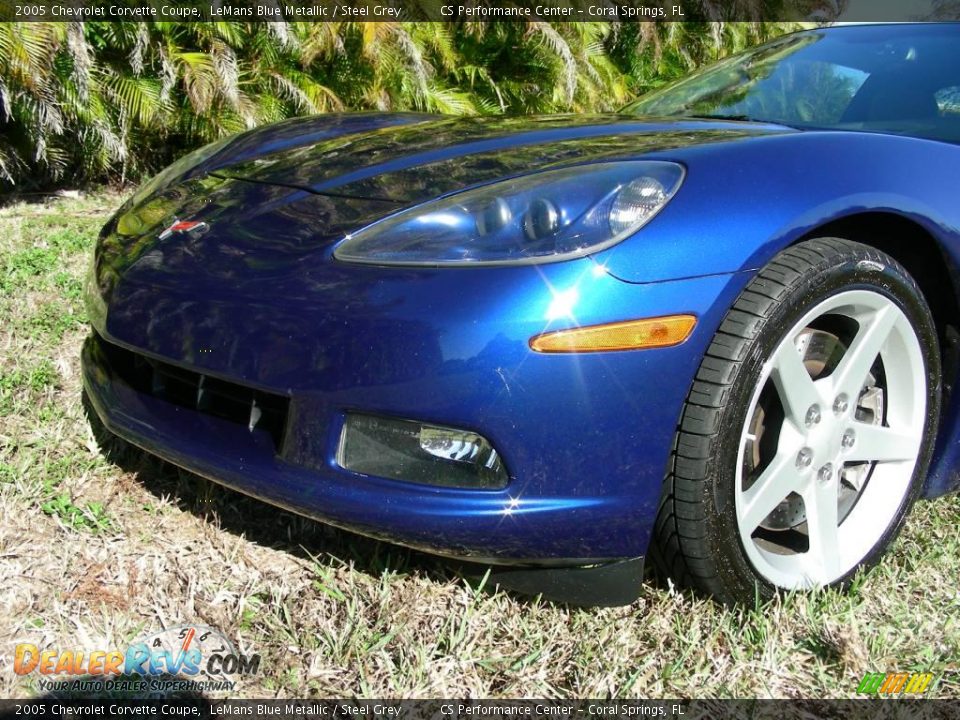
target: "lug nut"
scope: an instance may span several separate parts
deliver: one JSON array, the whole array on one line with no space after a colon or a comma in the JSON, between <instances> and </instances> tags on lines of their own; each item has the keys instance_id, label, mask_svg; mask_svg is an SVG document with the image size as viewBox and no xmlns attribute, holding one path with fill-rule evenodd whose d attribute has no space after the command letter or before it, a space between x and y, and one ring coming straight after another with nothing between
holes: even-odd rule
<instances>
[{"instance_id":1,"label":"lug nut","mask_svg":"<svg viewBox=\"0 0 960 720\"><path fill-rule=\"evenodd\" d=\"M855 432L852 428L848 428L843 434L841 442L843 449L850 450L855 444L856 440L856 436Z\"/></svg>"},{"instance_id":2,"label":"lug nut","mask_svg":"<svg viewBox=\"0 0 960 720\"><path fill-rule=\"evenodd\" d=\"M796 461L796 466L800 469L804 469L811 466L813 458L813 452L809 447L804 447L798 453Z\"/></svg>"},{"instance_id":3,"label":"lug nut","mask_svg":"<svg viewBox=\"0 0 960 720\"><path fill-rule=\"evenodd\" d=\"M833 406L833 410L836 415L841 415L846 413L849 408L849 400L846 394L839 394L835 400Z\"/></svg>"},{"instance_id":4,"label":"lug nut","mask_svg":"<svg viewBox=\"0 0 960 720\"><path fill-rule=\"evenodd\" d=\"M807 411L805 419L805 425L809 428L819 423L821 419L821 411L819 405L814 404Z\"/></svg>"},{"instance_id":5,"label":"lug nut","mask_svg":"<svg viewBox=\"0 0 960 720\"><path fill-rule=\"evenodd\" d=\"M827 463L820 468L818 472L818 478L821 483L826 483L830 481L832 477L833 473L833 469L831 464Z\"/></svg>"}]
</instances>

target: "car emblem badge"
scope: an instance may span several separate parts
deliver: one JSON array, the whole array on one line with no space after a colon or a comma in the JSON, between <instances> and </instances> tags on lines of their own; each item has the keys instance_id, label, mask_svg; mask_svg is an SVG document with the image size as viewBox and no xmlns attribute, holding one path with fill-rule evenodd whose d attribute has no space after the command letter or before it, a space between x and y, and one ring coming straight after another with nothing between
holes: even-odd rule
<instances>
[{"instance_id":1,"label":"car emblem badge","mask_svg":"<svg viewBox=\"0 0 960 720\"><path fill-rule=\"evenodd\" d=\"M175 218L171 225L164 230L159 235L159 239L164 240L176 233L184 233L188 234L205 232L209 227L207 223L198 221L182 221Z\"/></svg>"}]
</instances>

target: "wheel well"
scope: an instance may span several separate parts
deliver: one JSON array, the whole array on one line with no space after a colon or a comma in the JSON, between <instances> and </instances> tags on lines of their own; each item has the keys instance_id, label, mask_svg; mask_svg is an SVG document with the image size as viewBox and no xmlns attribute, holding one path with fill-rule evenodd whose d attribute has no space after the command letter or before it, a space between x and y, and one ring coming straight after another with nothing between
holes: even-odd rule
<instances>
[{"instance_id":1,"label":"wheel well","mask_svg":"<svg viewBox=\"0 0 960 720\"><path fill-rule=\"evenodd\" d=\"M956 284L951 269L954 265L933 236L919 224L899 215L881 212L854 215L817 227L796 242L818 237L837 237L865 244L884 252L898 261L916 281L931 309L939 340L944 383L943 390L945 397L950 395L960 369L960 306Z\"/></svg>"}]
</instances>

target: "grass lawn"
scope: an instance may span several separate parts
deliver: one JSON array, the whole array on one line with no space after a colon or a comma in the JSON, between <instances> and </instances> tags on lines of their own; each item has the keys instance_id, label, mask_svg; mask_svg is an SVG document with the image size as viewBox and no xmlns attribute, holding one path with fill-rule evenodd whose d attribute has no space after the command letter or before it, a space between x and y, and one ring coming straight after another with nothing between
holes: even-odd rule
<instances>
[{"instance_id":1,"label":"grass lawn","mask_svg":"<svg viewBox=\"0 0 960 720\"><path fill-rule=\"evenodd\" d=\"M121 442L97 443L81 401L78 354L86 330L81 288L95 234L121 197L105 193L74 199L0 207L0 641L0 697L34 695L36 675L18 678L13 671L13 648L18 641L63 649L119 649L140 633L193 621L219 628L245 652L262 654L260 673L241 682L241 696L429 697L612 696L671 697L852 697L865 671L931 671L941 677L929 695L960 697L960 535L958 498L919 504L887 562L861 578L851 592L793 596L755 608L724 609L705 599L650 585L631 608L575 609L503 593L489 594L433 558L344 533L277 510L180 471Z\"/></svg>"}]
</instances>

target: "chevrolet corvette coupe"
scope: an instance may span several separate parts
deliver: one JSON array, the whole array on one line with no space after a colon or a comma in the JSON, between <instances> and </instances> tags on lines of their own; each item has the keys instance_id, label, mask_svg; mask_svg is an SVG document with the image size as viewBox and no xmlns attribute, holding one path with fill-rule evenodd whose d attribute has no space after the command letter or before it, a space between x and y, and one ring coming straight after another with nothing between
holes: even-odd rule
<instances>
[{"instance_id":1,"label":"chevrolet corvette coupe","mask_svg":"<svg viewBox=\"0 0 960 720\"><path fill-rule=\"evenodd\" d=\"M960 33L958 25L876 25L802 31L732 57L607 115L454 118L414 113L328 115L291 120L224 139L185 157L146 183L102 229L86 293L93 331L83 350L84 384L92 406L108 429L163 459L254 497L343 528L490 569L501 585L578 603L624 603L637 595L645 557L680 583L732 603L785 590L845 585L889 547L916 498L942 495L958 487L960 395L953 392L960 365L956 263L960 254Z\"/></svg>"}]
</instances>

